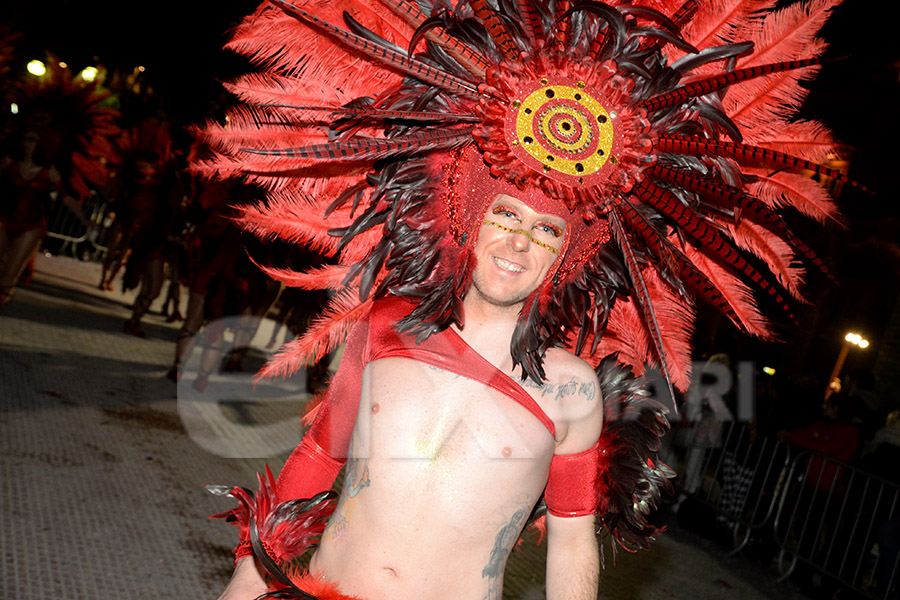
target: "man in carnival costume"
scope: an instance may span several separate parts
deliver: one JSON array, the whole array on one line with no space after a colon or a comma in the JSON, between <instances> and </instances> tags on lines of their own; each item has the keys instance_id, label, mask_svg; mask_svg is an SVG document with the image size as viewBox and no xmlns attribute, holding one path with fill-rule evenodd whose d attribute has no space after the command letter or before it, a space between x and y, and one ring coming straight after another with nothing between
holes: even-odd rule
<instances>
[{"instance_id":1,"label":"man in carnival costume","mask_svg":"<svg viewBox=\"0 0 900 600\"><path fill-rule=\"evenodd\" d=\"M337 259L336 263L303 273L265 269L290 286L335 291L329 306L303 338L286 345L262 375L286 375L346 342L343 359L329 390L308 416L311 426L277 478L261 475L259 492L232 488L240 507L222 514L241 528L236 573L222 598L252 598L266 591L283 598L500 598L505 561L528 520L546 528L548 598L595 598L599 565L597 533L628 549L644 548L657 530L645 520L674 473L655 458L667 413L636 380L649 362L659 366L672 395L688 386L694 299L706 301L750 334L773 336L751 293L761 289L773 304L789 310L787 296L800 297L800 258L826 269L774 209L788 204L819 220L836 217L836 208L807 174L844 177L817 165L835 145L820 124L790 120L804 93L797 81L814 71L825 45L814 37L837 1L819 0L774 12L767 1L600 3L464 0L457 4L379 0L327 2L271 0L237 28L230 46L265 68L229 86L246 103L232 110L226 128L210 124L201 134L217 154L196 169L218 177L240 176L267 189L266 205L242 209L245 228L303 244ZM328 490L346 462L345 482L336 507ZM308 570L290 563L317 542Z\"/></svg>"}]
</instances>

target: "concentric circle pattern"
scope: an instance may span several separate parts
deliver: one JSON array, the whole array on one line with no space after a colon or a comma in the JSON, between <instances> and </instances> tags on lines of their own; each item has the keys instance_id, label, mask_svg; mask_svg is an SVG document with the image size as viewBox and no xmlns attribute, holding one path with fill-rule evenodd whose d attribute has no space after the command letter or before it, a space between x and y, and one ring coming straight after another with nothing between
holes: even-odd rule
<instances>
[{"instance_id":1,"label":"concentric circle pattern","mask_svg":"<svg viewBox=\"0 0 900 600\"><path fill-rule=\"evenodd\" d=\"M507 121L513 151L533 167L556 179L564 180L569 185L585 183L585 178L597 175L610 160L614 142L614 119L604 106L583 89L583 85L548 84L547 80L542 80L540 85L524 98L513 102L510 117Z\"/></svg>"}]
</instances>

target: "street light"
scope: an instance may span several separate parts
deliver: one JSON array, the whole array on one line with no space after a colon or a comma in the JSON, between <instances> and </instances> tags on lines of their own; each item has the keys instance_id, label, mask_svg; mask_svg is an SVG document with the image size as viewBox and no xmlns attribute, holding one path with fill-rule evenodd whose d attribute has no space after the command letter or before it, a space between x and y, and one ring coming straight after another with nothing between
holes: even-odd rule
<instances>
[{"instance_id":1,"label":"street light","mask_svg":"<svg viewBox=\"0 0 900 600\"><path fill-rule=\"evenodd\" d=\"M42 77L46 72L46 67L42 61L35 59L28 62L26 66L27 71L31 74L38 77Z\"/></svg>"},{"instance_id":2,"label":"street light","mask_svg":"<svg viewBox=\"0 0 900 600\"><path fill-rule=\"evenodd\" d=\"M88 66L83 69L80 73L82 80L89 83L95 80L99 72L97 68L93 66Z\"/></svg>"},{"instance_id":3,"label":"street light","mask_svg":"<svg viewBox=\"0 0 900 600\"><path fill-rule=\"evenodd\" d=\"M845 336L841 349L835 364L825 392L827 396L833 393L840 392L841 388L841 383L839 376L848 355L851 346L855 346L861 349L867 348L871 343L856 332L848 332Z\"/></svg>"}]
</instances>

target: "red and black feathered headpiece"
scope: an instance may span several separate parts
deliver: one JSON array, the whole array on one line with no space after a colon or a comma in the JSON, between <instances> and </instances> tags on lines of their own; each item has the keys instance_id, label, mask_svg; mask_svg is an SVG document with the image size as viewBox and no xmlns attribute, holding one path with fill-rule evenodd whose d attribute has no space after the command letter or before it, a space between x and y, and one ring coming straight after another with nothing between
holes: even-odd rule
<instances>
[{"instance_id":1,"label":"red and black feathered headpiece","mask_svg":"<svg viewBox=\"0 0 900 600\"><path fill-rule=\"evenodd\" d=\"M841 218L826 192L809 176L820 173L846 182L845 176L819 165L838 149L824 125L794 118L806 92L799 82L815 73L826 44L815 37L838 0L807 0L776 11L774 0L645 0L643 5L612 1L462 0L455 1L359 0L268 0L236 29L229 47L249 57L261 70L228 85L243 102L229 112L226 124L210 124L199 132L215 156L195 162L196 171L211 177L242 177L268 191L265 205L240 208L245 228L301 244L337 260L307 272L265 269L290 286L334 291L330 304L305 336L285 347L262 374L287 374L337 347L375 299L391 294L415 300L415 308L396 327L423 338L465 319L462 307L474 266L473 250L487 207L500 192L515 196L539 211L567 218L563 245L546 278L525 302L509 351L526 376L541 382L545 349L564 346L595 365L610 410L601 442L614 455L597 483L604 493L598 511L602 525L626 548L639 548L656 531L645 519L673 472L656 460L666 413L632 379L650 363L659 364L671 386L684 390L689 383L690 337L696 298L709 303L745 331L764 338L773 335L753 295L760 291L782 306L801 295L804 262L827 272L812 250L791 231L779 211L789 206L822 223Z\"/></svg>"},{"instance_id":2,"label":"red and black feathered headpiece","mask_svg":"<svg viewBox=\"0 0 900 600\"><path fill-rule=\"evenodd\" d=\"M819 165L836 146L822 124L793 119L806 91L798 83L814 73L826 45L815 37L837 0L810 0L775 11L771 0L649 0L643 5L596 1L462 0L457 3L396 0L270 0L238 26L229 47L250 57L262 69L228 86L244 102L229 113L226 125L208 125L201 134L218 155L197 165L199 171L221 177L240 175L268 190L268 203L242 211L246 228L302 244L339 259L339 264L303 273L269 270L289 285L335 291L329 307L305 337L287 346L266 372L284 374L340 344L355 319L373 299L389 293L418 299L417 308L398 327L425 336L464 319L461 308L473 266L471 250L486 204L501 189L543 198L567 211L569 233L563 255L545 282L525 303L510 351L529 377L542 379L542 353L550 346L565 346L595 364L614 351L640 374L648 361L659 364L670 382L682 390L688 385L693 300L699 298L724 312L739 328L764 338L771 334L751 292L757 288L783 306L789 297L801 298L802 260L825 270L813 251L789 230L778 209L788 205L819 221L839 219L835 207L809 174L845 177Z\"/></svg>"},{"instance_id":3,"label":"red and black feathered headpiece","mask_svg":"<svg viewBox=\"0 0 900 600\"><path fill-rule=\"evenodd\" d=\"M111 92L101 89L97 81L87 81L71 73L67 67L61 66L59 60L51 55L46 62L46 72L40 77L28 76L16 85L12 95L18 106L18 114L11 126L19 131L32 130L40 134L42 147L48 158L60 171L66 184L75 195L83 199L90 195L90 187L106 185L109 174L109 163L117 161L117 153L113 146L113 139L119 132L117 121L120 112L104 103Z\"/></svg>"}]
</instances>

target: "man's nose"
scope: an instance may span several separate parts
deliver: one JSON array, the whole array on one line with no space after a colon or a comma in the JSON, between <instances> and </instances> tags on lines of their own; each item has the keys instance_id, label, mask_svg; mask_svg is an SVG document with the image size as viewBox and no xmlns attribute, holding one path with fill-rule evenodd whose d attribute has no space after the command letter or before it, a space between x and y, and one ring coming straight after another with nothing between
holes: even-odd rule
<instances>
[{"instance_id":1,"label":"man's nose","mask_svg":"<svg viewBox=\"0 0 900 600\"><path fill-rule=\"evenodd\" d=\"M512 231L508 239L508 242L513 250L517 252L526 252L529 250L531 241L527 232L523 229L520 229Z\"/></svg>"}]
</instances>

